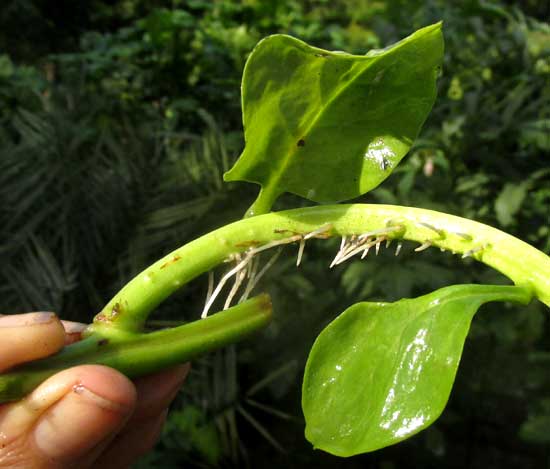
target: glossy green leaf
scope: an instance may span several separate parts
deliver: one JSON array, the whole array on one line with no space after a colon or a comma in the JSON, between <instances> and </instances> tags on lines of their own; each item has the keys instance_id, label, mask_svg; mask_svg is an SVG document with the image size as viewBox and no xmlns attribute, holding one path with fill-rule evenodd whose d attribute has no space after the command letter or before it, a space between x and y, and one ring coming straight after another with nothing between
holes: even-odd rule
<instances>
[{"instance_id":1,"label":"glossy green leaf","mask_svg":"<svg viewBox=\"0 0 550 469\"><path fill-rule=\"evenodd\" d=\"M443 411L450 393L472 317L482 304L489 301L509 300L524 303L529 301L530 293L521 287L477 285L458 285L444 288L415 299L404 299L394 303L359 303L349 308L322 331L311 350L304 375L302 405L306 420L306 437L315 447L339 456L348 456L376 450L408 438L430 425Z\"/></svg>"},{"instance_id":2,"label":"glossy green leaf","mask_svg":"<svg viewBox=\"0 0 550 469\"><path fill-rule=\"evenodd\" d=\"M436 95L436 78L442 61L443 43L440 22L422 29L389 48L371 51L363 56L321 50L287 35L274 35L262 40L251 53L244 70L242 88L242 101L246 146L235 166L225 174L225 181L245 180L262 185L262 203L268 210L273 200L283 192L291 192L318 202L335 202L356 197L374 188L384 180L407 152L431 109Z\"/></svg>"}]
</instances>

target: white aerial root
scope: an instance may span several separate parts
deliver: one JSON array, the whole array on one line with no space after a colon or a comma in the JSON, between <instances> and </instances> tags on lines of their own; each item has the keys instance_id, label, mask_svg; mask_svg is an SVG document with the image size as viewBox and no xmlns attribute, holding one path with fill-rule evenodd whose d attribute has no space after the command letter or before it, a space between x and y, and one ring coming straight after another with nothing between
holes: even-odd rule
<instances>
[{"instance_id":1,"label":"white aerial root","mask_svg":"<svg viewBox=\"0 0 550 469\"><path fill-rule=\"evenodd\" d=\"M420 252L425 250L432 246L432 242L430 241L426 241L418 247L413 250L416 252Z\"/></svg>"},{"instance_id":2,"label":"white aerial root","mask_svg":"<svg viewBox=\"0 0 550 469\"><path fill-rule=\"evenodd\" d=\"M467 241L472 241L473 239L474 238L470 235L466 233L459 232L453 231L454 234L458 236Z\"/></svg>"},{"instance_id":3,"label":"white aerial root","mask_svg":"<svg viewBox=\"0 0 550 469\"><path fill-rule=\"evenodd\" d=\"M256 256L258 257L254 257L250 264L248 265L247 274L247 281L246 286L243 293L237 302L239 304L246 300L249 295L251 290L251 286L255 280L257 274L258 268L260 261L260 256Z\"/></svg>"},{"instance_id":4,"label":"white aerial root","mask_svg":"<svg viewBox=\"0 0 550 469\"><path fill-rule=\"evenodd\" d=\"M298 234L279 240L272 241L262 246L255 248L250 251L253 254L255 254L273 247L292 243L298 241L300 242L296 266L300 265L305 247L305 241L314 238L318 238L325 239L330 237L330 232L332 229L332 224L326 224L317 229L304 235Z\"/></svg>"},{"instance_id":5,"label":"white aerial root","mask_svg":"<svg viewBox=\"0 0 550 469\"><path fill-rule=\"evenodd\" d=\"M300 243L297 257L296 266L299 266L301 262L303 254L305 247L305 240L303 237L300 241Z\"/></svg>"},{"instance_id":6,"label":"white aerial root","mask_svg":"<svg viewBox=\"0 0 550 469\"><path fill-rule=\"evenodd\" d=\"M274 247L299 241L302 239L302 235L297 234L290 237L278 240L272 241L260 247L254 248L249 251L252 255Z\"/></svg>"},{"instance_id":7,"label":"white aerial root","mask_svg":"<svg viewBox=\"0 0 550 469\"><path fill-rule=\"evenodd\" d=\"M332 268L338 261L346 251L348 247L347 242L347 236L343 235L345 236L342 236L340 247L329 267L330 268Z\"/></svg>"},{"instance_id":8,"label":"white aerial root","mask_svg":"<svg viewBox=\"0 0 550 469\"><path fill-rule=\"evenodd\" d=\"M354 242L350 243L344 251L341 254L337 261L336 261L334 265L338 265L344 262L348 259L356 254L358 254L361 250L365 249L364 245L368 242L368 237L360 241L358 237Z\"/></svg>"},{"instance_id":9,"label":"white aerial root","mask_svg":"<svg viewBox=\"0 0 550 469\"><path fill-rule=\"evenodd\" d=\"M205 302L205 304L208 302L212 294L214 286L214 275L213 271L209 271L208 274L208 284Z\"/></svg>"},{"instance_id":10,"label":"white aerial root","mask_svg":"<svg viewBox=\"0 0 550 469\"><path fill-rule=\"evenodd\" d=\"M398 256L400 253L403 245L402 241L399 241L396 248L395 252L395 256Z\"/></svg>"},{"instance_id":11,"label":"white aerial root","mask_svg":"<svg viewBox=\"0 0 550 469\"><path fill-rule=\"evenodd\" d=\"M304 235L302 239L307 240L313 238L318 238L325 239L329 237L330 237L330 230L331 232L333 226L329 223L322 226L316 230L313 231Z\"/></svg>"},{"instance_id":12,"label":"white aerial root","mask_svg":"<svg viewBox=\"0 0 550 469\"><path fill-rule=\"evenodd\" d=\"M483 246L479 246L463 253L462 258L465 258L470 257L482 251L485 247Z\"/></svg>"},{"instance_id":13,"label":"white aerial root","mask_svg":"<svg viewBox=\"0 0 550 469\"><path fill-rule=\"evenodd\" d=\"M352 249L348 249L346 253L337 261L335 265L339 265L362 251L364 252L361 258L364 258L367 254L370 248L375 245L379 242L379 237L374 240L370 240L369 238L365 238L361 243L356 245L357 246L352 246Z\"/></svg>"},{"instance_id":14,"label":"white aerial root","mask_svg":"<svg viewBox=\"0 0 550 469\"><path fill-rule=\"evenodd\" d=\"M235 281L228 295L224 304L223 311L229 308L232 300L238 290L244 279L248 274L251 263L248 263L245 267L238 272L235 277Z\"/></svg>"},{"instance_id":15,"label":"white aerial root","mask_svg":"<svg viewBox=\"0 0 550 469\"><path fill-rule=\"evenodd\" d=\"M239 253L230 255L226 262L235 261L237 265L223 275L215 289L213 287L213 273L209 271L208 289L204 307L201 316L203 318L207 317L209 310L219 294L229 279L235 275L235 281L225 301L223 309L228 309L231 303L245 279L248 279L245 289L241 297L239 298L238 303L245 301L255 286L268 269L272 266L282 251L278 250L269 260L259 273L257 272L259 261L255 256L263 251L279 246L292 243L298 241L300 242L297 260L297 265L300 265L303 255L305 247L305 241L314 238L318 238L325 239L329 237L332 229L332 224L325 224L319 228L304 235L300 234L295 234L287 238L272 241L264 245L247 250L244 257Z\"/></svg>"},{"instance_id":16,"label":"white aerial root","mask_svg":"<svg viewBox=\"0 0 550 469\"><path fill-rule=\"evenodd\" d=\"M317 238L325 239L330 237L330 232L332 229L332 224L326 224L315 230L304 235L296 235L286 239L292 242L299 239L300 243L297 257L296 266L300 266L305 247L305 243L308 239Z\"/></svg>"},{"instance_id":17,"label":"white aerial root","mask_svg":"<svg viewBox=\"0 0 550 469\"><path fill-rule=\"evenodd\" d=\"M439 235L439 236L443 236L444 235L444 231L435 227L432 225L426 222L419 222L418 224L422 226L431 230Z\"/></svg>"},{"instance_id":18,"label":"white aerial root","mask_svg":"<svg viewBox=\"0 0 550 469\"><path fill-rule=\"evenodd\" d=\"M283 249L278 249L263 267L258 274L250 278L245 290L243 294L239 300L239 304L240 303L246 300L253 289L262 277L269 269L275 262L280 255Z\"/></svg>"},{"instance_id":19,"label":"white aerial root","mask_svg":"<svg viewBox=\"0 0 550 469\"><path fill-rule=\"evenodd\" d=\"M339 251L342 252L346 246L347 244L347 236L343 235L341 240L340 249Z\"/></svg>"},{"instance_id":20,"label":"white aerial root","mask_svg":"<svg viewBox=\"0 0 550 469\"><path fill-rule=\"evenodd\" d=\"M206 318L209 310L218 295L223 288L228 279L245 268L249 261L251 260L252 256L249 251L239 263L240 256L237 257L237 265L223 276L211 295L205 305L202 313L200 318Z\"/></svg>"},{"instance_id":21,"label":"white aerial root","mask_svg":"<svg viewBox=\"0 0 550 469\"><path fill-rule=\"evenodd\" d=\"M347 237L343 235L340 248L335 257L331 263L329 269L344 262L357 254L362 253L361 259L364 259L372 246L376 246L376 254L378 254L381 243L385 241L387 246L389 246L392 239L386 235L394 232L403 230L403 226L391 226L364 233L358 236L354 234L348 243ZM373 236L376 239L372 240Z\"/></svg>"}]
</instances>

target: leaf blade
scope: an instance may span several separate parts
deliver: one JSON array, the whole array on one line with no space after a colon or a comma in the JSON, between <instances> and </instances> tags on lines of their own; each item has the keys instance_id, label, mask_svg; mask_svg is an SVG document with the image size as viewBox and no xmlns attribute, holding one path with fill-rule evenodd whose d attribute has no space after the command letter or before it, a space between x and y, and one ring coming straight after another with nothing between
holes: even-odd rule
<instances>
[{"instance_id":1,"label":"leaf blade","mask_svg":"<svg viewBox=\"0 0 550 469\"><path fill-rule=\"evenodd\" d=\"M472 285L460 285L444 288L416 299L406 299L393 303L359 303L349 308L336 319L320 334L311 350L304 375L302 404L306 421L306 437L314 446L339 456L346 456L373 451L406 439L430 425L443 411L449 396L472 317L480 306L487 301L504 300L527 302L530 296L528 291L519 287Z\"/></svg>"},{"instance_id":2,"label":"leaf blade","mask_svg":"<svg viewBox=\"0 0 550 469\"><path fill-rule=\"evenodd\" d=\"M262 185L263 196L273 199L284 192L291 192L317 202L331 202L349 199L364 193L381 183L406 153L417 135L435 100L435 80L442 60L443 46L440 23L422 29L391 47L362 56L324 51L285 35L270 36L257 45L246 64L243 76L242 99L246 146L239 160L224 176L225 181L244 180Z\"/></svg>"}]
</instances>

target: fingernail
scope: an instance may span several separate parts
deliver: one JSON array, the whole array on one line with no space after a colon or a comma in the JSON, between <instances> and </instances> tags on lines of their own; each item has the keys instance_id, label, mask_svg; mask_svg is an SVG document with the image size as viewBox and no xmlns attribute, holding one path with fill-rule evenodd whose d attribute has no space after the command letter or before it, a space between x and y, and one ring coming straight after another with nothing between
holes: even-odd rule
<instances>
[{"instance_id":1,"label":"fingernail","mask_svg":"<svg viewBox=\"0 0 550 469\"><path fill-rule=\"evenodd\" d=\"M73 386L73 392L78 395L90 401L95 405L99 407L110 411L121 412L126 412L129 410L128 407L116 402L107 399L95 393L80 383L78 383Z\"/></svg>"},{"instance_id":2,"label":"fingernail","mask_svg":"<svg viewBox=\"0 0 550 469\"><path fill-rule=\"evenodd\" d=\"M88 326L89 325L81 323L66 321L62 321L65 331L68 334L79 334L83 332Z\"/></svg>"},{"instance_id":3,"label":"fingernail","mask_svg":"<svg viewBox=\"0 0 550 469\"><path fill-rule=\"evenodd\" d=\"M0 317L0 327L20 327L44 324L54 321L56 317L55 313L49 312L37 312L33 313L20 314L12 315L8 315Z\"/></svg>"}]
</instances>

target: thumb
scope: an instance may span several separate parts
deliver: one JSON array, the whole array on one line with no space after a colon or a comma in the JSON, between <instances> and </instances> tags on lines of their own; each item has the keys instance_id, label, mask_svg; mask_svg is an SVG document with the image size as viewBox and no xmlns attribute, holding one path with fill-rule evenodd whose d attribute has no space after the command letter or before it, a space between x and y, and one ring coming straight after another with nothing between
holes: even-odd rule
<instances>
[{"instance_id":1,"label":"thumb","mask_svg":"<svg viewBox=\"0 0 550 469\"><path fill-rule=\"evenodd\" d=\"M54 313L48 312L37 312L24 314L0 316L0 372L19 364L51 355L61 349L65 342L65 331L63 325Z\"/></svg>"},{"instance_id":2,"label":"thumb","mask_svg":"<svg viewBox=\"0 0 550 469\"><path fill-rule=\"evenodd\" d=\"M23 467L31 469L68 468L84 468L92 466L103 449L116 435L131 415L135 407L136 393L134 385L124 376L115 370L100 365L83 365L64 370L49 378L23 400L0 407L0 468Z\"/></svg>"}]
</instances>

